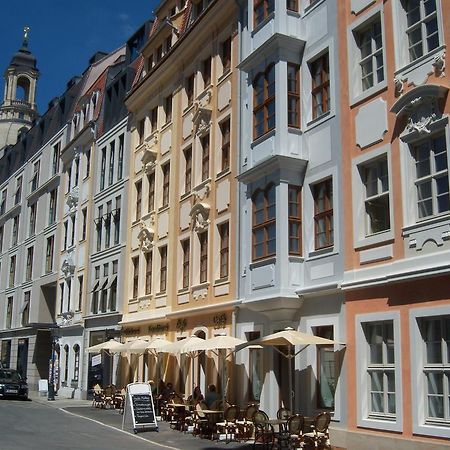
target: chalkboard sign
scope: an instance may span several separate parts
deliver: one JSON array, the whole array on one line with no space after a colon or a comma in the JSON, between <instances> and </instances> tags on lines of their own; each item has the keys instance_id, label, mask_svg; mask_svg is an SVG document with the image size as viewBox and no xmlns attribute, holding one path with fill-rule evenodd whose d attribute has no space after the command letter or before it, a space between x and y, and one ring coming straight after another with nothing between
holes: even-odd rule
<instances>
[{"instance_id":1,"label":"chalkboard sign","mask_svg":"<svg viewBox=\"0 0 450 450\"><path fill-rule=\"evenodd\" d=\"M155 418L152 400L148 394L131 394L132 407L134 412L135 424L144 424L153 423L155 420Z\"/></svg>"},{"instance_id":2,"label":"chalkboard sign","mask_svg":"<svg viewBox=\"0 0 450 450\"><path fill-rule=\"evenodd\" d=\"M158 430L158 426L156 420L152 394L149 383L132 383L127 386L123 420L122 425L123 430L125 423L125 416L127 416L127 411L131 409L131 413L133 422L133 429L135 433L146 428L150 428Z\"/></svg>"}]
</instances>

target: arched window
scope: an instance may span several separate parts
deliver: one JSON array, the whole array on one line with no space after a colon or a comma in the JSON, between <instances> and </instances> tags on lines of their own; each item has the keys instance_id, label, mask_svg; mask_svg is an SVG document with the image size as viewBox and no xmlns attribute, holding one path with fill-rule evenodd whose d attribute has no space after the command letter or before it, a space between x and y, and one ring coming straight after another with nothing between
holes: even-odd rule
<instances>
[{"instance_id":1,"label":"arched window","mask_svg":"<svg viewBox=\"0 0 450 450\"><path fill-rule=\"evenodd\" d=\"M271 63L263 73L259 73L254 79L253 83L254 99L254 107L253 111L254 119L254 139L255 139L271 130L275 128L275 65Z\"/></svg>"},{"instance_id":2,"label":"arched window","mask_svg":"<svg viewBox=\"0 0 450 450\"><path fill-rule=\"evenodd\" d=\"M64 371L64 380L67 386L68 381L68 377L69 359L69 346L66 344L64 347L65 359L65 363L64 361L65 366Z\"/></svg>"},{"instance_id":3,"label":"arched window","mask_svg":"<svg viewBox=\"0 0 450 450\"><path fill-rule=\"evenodd\" d=\"M79 373L80 353L80 348L78 344L75 344L73 348L74 354L74 365L73 382L78 382L79 378Z\"/></svg>"},{"instance_id":4,"label":"arched window","mask_svg":"<svg viewBox=\"0 0 450 450\"><path fill-rule=\"evenodd\" d=\"M253 243L253 260L259 259L274 255L276 252L276 194L275 185L271 184L264 190L257 190L252 197L253 209L253 221L252 225Z\"/></svg>"},{"instance_id":5,"label":"arched window","mask_svg":"<svg viewBox=\"0 0 450 450\"><path fill-rule=\"evenodd\" d=\"M17 79L16 98L16 100L19 100L25 102L29 102L30 84L30 82L28 78L22 76Z\"/></svg>"}]
</instances>

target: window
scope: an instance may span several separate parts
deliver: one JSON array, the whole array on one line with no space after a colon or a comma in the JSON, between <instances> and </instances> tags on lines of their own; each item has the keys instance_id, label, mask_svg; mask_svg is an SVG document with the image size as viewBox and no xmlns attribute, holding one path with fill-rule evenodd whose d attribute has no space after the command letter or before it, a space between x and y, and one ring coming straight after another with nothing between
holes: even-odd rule
<instances>
[{"instance_id":1,"label":"window","mask_svg":"<svg viewBox=\"0 0 450 450\"><path fill-rule=\"evenodd\" d=\"M288 186L288 200L289 234L289 254L300 255L302 254L302 216L301 193L301 187L297 186Z\"/></svg>"},{"instance_id":2,"label":"window","mask_svg":"<svg viewBox=\"0 0 450 450\"><path fill-rule=\"evenodd\" d=\"M231 37L229 37L222 43L221 48L221 56L223 71L224 74L230 71L231 67Z\"/></svg>"},{"instance_id":3,"label":"window","mask_svg":"<svg viewBox=\"0 0 450 450\"><path fill-rule=\"evenodd\" d=\"M443 133L428 138L416 144L411 146L411 151L415 165L415 183L418 219L421 219L450 211L449 181L448 170L447 150L445 134Z\"/></svg>"},{"instance_id":4,"label":"window","mask_svg":"<svg viewBox=\"0 0 450 450\"><path fill-rule=\"evenodd\" d=\"M151 111L150 113L150 117L151 131L152 133L156 131L157 129L158 108L159 107L154 107Z\"/></svg>"},{"instance_id":5,"label":"window","mask_svg":"<svg viewBox=\"0 0 450 450\"><path fill-rule=\"evenodd\" d=\"M437 15L436 8L436 0L402 0L403 6L406 13L406 32L408 39L409 58L411 62L414 61L439 46L439 41Z\"/></svg>"},{"instance_id":6,"label":"window","mask_svg":"<svg viewBox=\"0 0 450 450\"><path fill-rule=\"evenodd\" d=\"M315 239L315 248L316 250L327 247L333 246L334 241L333 230L333 198L332 179L330 178L313 186L314 206Z\"/></svg>"},{"instance_id":7,"label":"window","mask_svg":"<svg viewBox=\"0 0 450 450\"><path fill-rule=\"evenodd\" d=\"M105 248L109 248L110 247L111 237L111 226L112 206L112 201L108 201L107 204L107 211L106 216L104 220L105 226Z\"/></svg>"},{"instance_id":8,"label":"window","mask_svg":"<svg viewBox=\"0 0 450 450\"><path fill-rule=\"evenodd\" d=\"M39 177L40 165L40 161L36 161L33 165L33 174L31 182L31 190L32 192L36 190L38 188L39 184Z\"/></svg>"},{"instance_id":9,"label":"window","mask_svg":"<svg viewBox=\"0 0 450 450\"><path fill-rule=\"evenodd\" d=\"M0 227L0 253L2 252L3 248L3 243L4 231L4 227L2 224Z\"/></svg>"},{"instance_id":10,"label":"window","mask_svg":"<svg viewBox=\"0 0 450 450\"><path fill-rule=\"evenodd\" d=\"M368 408L368 417L377 418L395 419L396 409L395 366L394 335L393 320L370 322L364 323L364 334L368 348L367 381L369 399Z\"/></svg>"},{"instance_id":11,"label":"window","mask_svg":"<svg viewBox=\"0 0 450 450\"><path fill-rule=\"evenodd\" d=\"M30 301L31 293L32 292L28 291L24 293L24 299L23 304L21 310L22 317L21 318L21 323L23 327L25 327L29 325L30 305Z\"/></svg>"},{"instance_id":12,"label":"window","mask_svg":"<svg viewBox=\"0 0 450 450\"><path fill-rule=\"evenodd\" d=\"M253 129L254 139L255 139L275 128L275 65L273 64L267 68L265 72L257 75L253 81L254 101L253 113L254 119Z\"/></svg>"},{"instance_id":13,"label":"window","mask_svg":"<svg viewBox=\"0 0 450 450\"><path fill-rule=\"evenodd\" d=\"M336 364L334 350L334 346L327 344L321 344L317 346L317 407L321 409L334 409L334 398L336 387L337 379ZM328 325L326 326L322 326L314 327L314 335L325 338L326 339L333 340L333 325Z\"/></svg>"},{"instance_id":14,"label":"window","mask_svg":"<svg viewBox=\"0 0 450 450\"><path fill-rule=\"evenodd\" d=\"M228 278L229 272L229 223L227 222L218 226L220 240L220 269L219 273L220 279L224 279Z\"/></svg>"},{"instance_id":15,"label":"window","mask_svg":"<svg viewBox=\"0 0 450 450\"><path fill-rule=\"evenodd\" d=\"M109 172L108 183L110 186L113 182L114 169L115 151L115 143L113 140L110 144L110 149L109 168Z\"/></svg>"},{"instance_id":16,"label":"window","mask_svg":"<svg viewBox=\"0 0 450 450\"><path fill-rule=\"evenodd\" d=\"M75 160L75 175L74 186L78 186L79 178L79 172L80 160L78 155Z\"/></svg>"},{"instance_id":17,"label":"window","mask_svg":"<svg viewBox=\"0 0 450 450\"><path fill-rule=\"evenodd\" d=\"M13 219L12 230L12 246L13 246L17 245L18 241L19 227L19 221L20 215L16 215Z\"/></svg>"},{"instance_id":18,"label":"window","mask_svg":"<svg viewBox=\"0 0 450 450\"><path fill-rule=\"evenodd\" d=\"M84 208L82 211L82 228L81 239L82 241L86 240L87 224L87 208Z\"/></svg>"},{"instance_id":19,"label":"window","mask_svg":"<svg viewBox=\"0 0 450 450\"><path fill-rule=\"evenodd\" d=\"M162 203L162 207L168 206L169 202L169 192L170 184L169 186L170 178L170 163L166 163L163 167L162 169L163 173L163 190Z\"/></svg>"},{"instance_id":20,"label":"window","mask_svg":"<svg viewBox=\"0 0 450 450\"><path fill-rule=\"evenodd\" d=\"M203 283L207 281L208 251L208 236L207 232L203 232L198 235L200 247L200 283Z\"/></svg>"},{"instance_id":21,"label":"window","mask_svg":"<svg viewBox=\"0 0 450 450\"><path fill-rule=\"evenodd\" d=\"M133 270L133 290L132 294L133 298L137 298L138 297L139 279L139 257L134 257L132 258Z\"/></svg>"},{"instance_id":22,"label":"window","mask_svg":"<svg viewBox=\"0 0 450 450\"><path fill-rule=\"evenodd\" d=\"M202 63L202 76L205 90L211 83L211 56L207 57Z\"/></svg>"},{"instance_id":23,"label":"window","mask_svg":"<svg viewBox=\"0 0 450 450\"><path fill-rule=\"evenodd\" d=\"M182 282L182 287L184 288L188 288L189 286L189 282L190 260L190 239L186 239L181 242L181 243L183 255L183 261Z\"/></svg>"},{"instance_id":24,"label":"window","mask_svg":"<svg viewBox=\"0 0 450 450\"><path fill-rule=\"evenodd\" d=\"M29 211L30 209L29 226L29 236L33 236L35 233L36 227L37 203L34 203L30 206Z\"/></svg>"},{"instance_id":25,"label":"window","mask_svg":"<svg viewBox=\"0 0 450 450\"><path fill-rule=\"evenodd\" d=\"M71 282L71 278L66 281L67 289L67 306L66 311L70 311L71 309L71 293L72 287Z\"/></svg>"},{"instance_id":26,"label":"window","mask_svg":"<svg viewBox=\"0 0 450 450\"><path fill-rule=\"evenodd\" d=\"M183 153L184 153L185 163L185 169L184 188L184 192L185 194L191 191L192 183L192 148L190 147L186 149L185 149Z\"/></svg>"},{"instance_id":27,"label":"window","mask_svg":"<svg viewBox=\"0 0 450 450\"><path fill-rule=\"evenodd\" d=\"M54 175L58 172L59 168L59 162L60 146L60 142L57 143L57 144L53 146L52 163L52 175Z\"/></svg>"},{"instance_id":28,"label":"window","mask_svg":"<svg viewBox=\"0 0 450 450\"><path fill-rule=\"evenodd\" d=\"M173 102L172 98L172 94L171 94L165 98L164 103L164 110L166 119L166 123L168 123L172 121L172 102Z\"/></svg>"},{"instance_id":29,"label":"window","mask_svg":"<svg viewBox=\"0 0 450 450\"><path fill-rule=\"evenodd\" d=\"M135 183L136 195L136 211L135 220L139 220L141 218L141 214L142 194L142 182L140 179L139 181Z\"/></svg>"},{"instance_id":30,"label":"window","mask_svg":"<svg viewBox=\"0 0 450 450\"><path fill-rule=\"evenodd\" d=\"M72 381L76 383L79 381L79 376L80 356L80 348L78 344L77 344L73 346L74 356L74 366L73 379Z\"/></svg>"},{"instance_id":31,"label":"window","mask_svg":"<svg viewBox=\"0 0 450 450\"><path fill-rule=\"evenodd\" d=\"M256 27L261 23L270 15L274 13L275 0L253 0L254 6L253 5L254 10L254 26Z\"/></svg>"},{"instance_id":32,"label":"window","mask_svg":"<svg viewBox=\"0 0 450 450\"><path fill-rule=\"evenodd\" d=\"M105 174L106 168L106 147L104 147L101 151L101 163L100 182L100 190L103 190L105 186L105 180L106 172Z\"/></svg>"},{"instance_id":33,"label":"window","mask_svg":"<svg viewBox=\"0 0 450 450\"><path fill-rule=\"evenodd\" d=\"M171 48L172 44L172 36L170 35L166 38L165 42L166 46L165 49L166 47L166 52L169 52Z\"/></svg>"},{"instance_id":34,"label":"window","mask_svg":"<svg viewBox=\"0 0 450 450\"><path fill-rule=\"evenodd\" d=\"M71 242L70 246L73 247L75 242L76 221L76 218L74 214L71 218Z\"/></svg>"},{"instance_id":35,"label":"window","mask_svg":"<svg viewBox=\"0 0 450 450\"><path fill-rule=\"evenodd\" d=\"M359 63L362 83L362 90L364 91L381 82L384 80L383 42L382 37L382 29L380 20L379 18L365 27L357 31L356 39L360 54L360 59Z\"/></svg>"},{"instance_id":36,"label":"window","mask_svg":"<svg viewBox=\"0 0 450 450\"><path fill-rule=\"evenodd\" d=\"M299 66L295 64L287 64L287 74L288 96L288 126L293 127L300 128L300 85L299 70Z\"/></svg>"},{"instance_id":37,"label":"window","mask_svg":"<svg viewBox=\"0 0 450 450\"><path fill-rule=\"evenodd\" d=\"M207 135L201 138L202 156L202 181L208 180L209 176L209 157L210 149L209 147L210 137L208 133Z\"/></svg>"},{"instance_id":38,"label":"window","mask_svg":"<svg viewBox=\"0 0 450 450\"><path fill-rule=\"evenodd\" d=\"M191 74L186 80L186 86L185 86L187 101L187 106L188 106L192 105L194 96L194 94L195 74Z\"/></svg>"},{"instance_id":39,"label":"window","mask_svg":"<svg viewBox=\"0 0 450 450\"><path fill-rule=\"evenodd\" d=\"M86 178L89 177L90 173L90 159L91 151L92 150L88 149L86 151L86 171L85 176Z\"/></svg>"},{"instance_id":40,"label":"window","mask_svg":"<svg viewBox=\"0 0 450 450\"><path fill-rule=\"evenodd\" d=\"M33 263L33 258L34 248L30 246L27 250L26 268L25 277L25 281L29 281L32 279Z\"/></svg>"},{"instance_id":41,"label":"window","mask_svg":"<svg viewBox=\"0 0 450 450\"><path fill-rule=\"evenodd\" d=\"M220 124L220 127L222 139L221 160L221 171L224 172L230 168L230 118L228 118Z\"/></svg>"},{"instance_id":42,"label":"window","mask_svg":"<svg viewBox=\"0 0 450 450\"><path fill-rule=\"evenodd\" d=\"M71 186L72 169L70 165L67 169L67 186L66 193L70 192Z\"/></svg>"},{"instance_id":43,"label":"window","mask_svg":"<svg viewBox=\"0 0 450 450\"><path fill-rule=\"evenodd\" d=\"M65 345L64 348L64 353L65 357L64 364L64 382L67 387L68 380L68 376L69 358L69 349L68 345Z\"/></svg>"},{"instance_id":44,"label":"window","mask_svg":"<svg viewBox=\"0 0 450 450\"><path fill-rule=\"evenodd\" d=\"M145 132L145 118L144 118L140 120L139 121L137 125L138 139L138 145L140 145L144 142Z\"/></svg>"},{"instance_id":45,"label":"window","mask_svg":"<svg viewBox=\"0 0 450 450\"><path fill-rule=\"evenodd\" d=\"M53 269L53 264L54 244L54 237L53 235L47 238L46 249L46 256L45 271L46 273L50 273Z\"/></svg>"},{"instance_id":46,"label":"window","mask_svg":"<svg viewBox=\"0 0 450 450\"><path fill-rule=\"evenodd\" d=\"M155 200L155 175L154 173L147 175L148 185L148 212L150 212L154 210Z\"/></svg>"},{"instance_id":47,"label":"window","mask_svg":"<svg viewBox=\"0 0 450 450\"><path fill-rule=\"evenodd\" d=\"M16 205L21 201L22 191L22 177L18 177L16 181L16 187L14 203Z\"/></svg>"},{"instance_id":48,"label":"window","mask_svg":"<svg viewBox=\"0 0 450 450\"><path fill-rule=\"evenodd\" d=\"M162 45L160 45L156 50L156 62L159 62L162 58L163 48L162 50Z\"/></svg>"},{"instance_id":49,"label":"window","mask_svg":"<svg viewBox=\"0 0 450 450\"><path fill-rule=\"evenodd\" d=\"M1 201L0 206L0 215L3 215L6 211L7 192L7 190L6 189L2 191Z\"/></svg>"},{"instance_id":50,"label":"window","mask_svg":"<svg viewBox=\"0 0 450 450\"><path fill-rule=\"evenodd\" d=\"M365 189L366 234L370 235L390 229L389 193L388 167L386 158L374 161L364 165L360 169Z\"/></svg>"},{"instance_id":51,"label":"window","mask_svg":"<svg viewBox=\"0 0 450 450\"><path fill-rule=\"evenodd\" d=\"M298 0L286 0L286 9L292 11L298 12Z\"/></svg>"},{"instance_id":52,"label":"window","mask_svg":"<svg viewBox=\"0 0 450 450\"><path fill-rule=\"evenodd\" d=\"M166 292L167 284L167 246L164 246L159 249L160 255L160 291L161 293Z\"/></svg>"},{"instance_id":53,"label":"window","mask_svg":"<svg viewBox=\"0 0 450 450\"><path fill-rule=\"evenodd\" d=\"M109 307L110 311L116 311L117 305L117 278L114 278L114 279L111 285L110 292Z\"/></svg>"},{"instance_id":54,"label":"window","mask_svg":"<svg viewBox=\"0 0 450 450\"><path fill-rule=\"evenodd\" d=\"M6 321L5 325L6 329L10 329L12 326L13 303L13 297L8 297L7 301L6 314ZM2 355L3 357L3 353L2 351Z\"/></svg>"},{"instance_id":55,"label":"window","mask_svg":"<svg viewBox=\"0 0 450 450\"><path fill-rule=\"evenodd\" d=\"M56 220L57 206L57 190L55 189L50 192L49 206L49 210L48 223L49 225L53 224Z\"/></svg>"},{"instance_id":56,"label":"window","mask_svg":"<svg viewBox=\"0 0 450 450\"><path fill-rule=\"evenodd\" d=\"M262 348L255 348L249 347L249 375L248 398L249 401L254 401L258 402L260 401L263 383L263 359ZM261 333L258 331L251 331L246 333L247 341L258 339L261 337Z\"/></svg>"},{"instance_id":57,"label":"window","mask_svg":"<svg viewBox=\"0 0 450 450\"><path fill-rule=\"evenodd\" d=\"M310 68L312 79L312 118L315 119L330 111L330 95L329 72L329 55L326 53L318 58L310 64Z\"/></svg>"},{"instance_id":58,"label":"window","mask_svg":"<svg viewBox=\"0 0 450 450\"><path fill-rule=\"evenodd\" d=\"M119 195L115 200L115 209L113 213L114 221L114 243L115 245L119 244L120 238L120 229L121 207L121 198Z\"/></svg>"},{"instance_id":59,"label":"window","mask_svg":"<svg viewBox=\"0 0 450 450\"><path fill-rule=\"evenodd\" d=\"M64 223L64 237L63 246L63 250L66 250L67 246L68 236L68 222L67 219Z\"/></svg>"},{"instance_id":60,"label":"window","mask_svg":"<svg viewBox=\"0 0 450 450\"><path fill-rule=\"evenodd\" d=\"M253 260L275 255L276 251L276 194L275 187L272 183L264 190L257 190L252 197L253 209L252 236L253 234Z\"/></svg>"},{"instance_id":61,"label":"window","mask_svg":"<svg viewBox=\"0 0 450 450\"><path fill-rule=\"evenodd\" d=\"M98 215L96 221L97 241L97 251L101 251L102 239L102 233L103 229L102 225L103 217L103 206L99 206L98 209Z\"/></svg>"},{"instance_id":62,"label":"window","mask_svg":"<svg viewBox=\"0 0 450 450\"><path fill-rule=\"evenodd\" d=\"M121 180L123 176L123 165L124 145L124 134L119 135L119 148L118 157L117 176L117 180Z\"/></svg>"},{"instance_id":63,"label":"window","mask_svg":"<svg viewBox=\"0 0 450 450\"><path fill-rule=\"evenodd\" d=\"M10 257L10 262L9 281L9 287L13 287L15 282L15 278L16 262L16 256L14 255Z\"/></svg>"},{"instance_id":64,"label":"window","mask_svg":"<svg viewBox=\"0 0 450 450\"><path fill-rule=\"evenodd\" d=\"M151 294L152 286L152 266L153 260L152 255L152 251L145 253L146 265L145 287L145 293L146 295Z\"/></svg>"}]
</instances>

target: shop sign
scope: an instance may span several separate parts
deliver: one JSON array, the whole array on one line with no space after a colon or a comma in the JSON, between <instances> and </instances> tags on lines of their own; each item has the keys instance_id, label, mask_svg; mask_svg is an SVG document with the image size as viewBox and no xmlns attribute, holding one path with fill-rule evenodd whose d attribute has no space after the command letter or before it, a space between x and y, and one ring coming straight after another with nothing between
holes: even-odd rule
<instances>
[{"instance_id":1,"label":"shop sign","mask_svg":"<svg viewBox=\"0 0 450 450\"><path fill-rule=\"evenodd\" d=\"M158 324L154 325L150 325L148 328L148 332L151 334L158 334L165 333L169 331L169 325L167 324Z\"/></svg>"}]
</instances>

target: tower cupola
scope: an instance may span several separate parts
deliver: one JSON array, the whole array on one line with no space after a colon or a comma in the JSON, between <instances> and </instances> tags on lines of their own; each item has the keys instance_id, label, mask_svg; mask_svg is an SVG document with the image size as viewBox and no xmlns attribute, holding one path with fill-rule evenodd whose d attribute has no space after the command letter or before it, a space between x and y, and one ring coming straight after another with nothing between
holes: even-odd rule
<instances>
[{"instance_id":1,"label":"tower cupola","mask_svg":"<svg viewBox=\"0 0 450 450\"><path fill-rule=\"evenodd\" d=\"M36 103L36 89L39 73L35 56L31 52L28 47L29 32L29 28L25 26L22 46L13 56L9 65L4 73L5 85L3 102L0 106L0 149L7 145L11 145L16 143L18 135L25 129L26 130L32 126L35 119L39 116Z\"/></svg>"}]
</instances>

